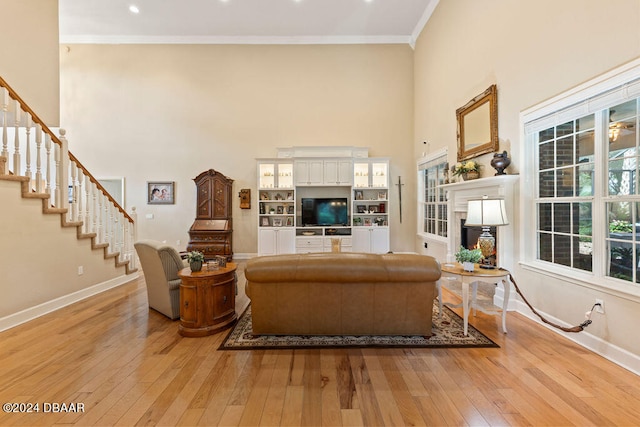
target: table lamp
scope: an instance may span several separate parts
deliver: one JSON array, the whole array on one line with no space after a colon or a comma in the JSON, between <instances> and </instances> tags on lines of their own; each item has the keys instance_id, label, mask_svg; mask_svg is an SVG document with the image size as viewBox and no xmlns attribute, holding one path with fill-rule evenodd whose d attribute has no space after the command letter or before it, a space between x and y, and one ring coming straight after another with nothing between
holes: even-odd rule
<instances>
[{"instance_id":1,"label":"table lamp","mask_svg":"<svg viewBox=\"0 0 640 427\"><path fill-rule=\"evenodd\" d=\"M493 253L495 249L495 239L490 232L490 227L508 225L508 220L506 214L505 204L504 199L490 199L485 195L481 200L468 200L466 226L481 226L483 231L478 240L478 246L482 253L484 260L480 268L496 268L490 263L489 258Z\"/></svg>"}]
</instances>

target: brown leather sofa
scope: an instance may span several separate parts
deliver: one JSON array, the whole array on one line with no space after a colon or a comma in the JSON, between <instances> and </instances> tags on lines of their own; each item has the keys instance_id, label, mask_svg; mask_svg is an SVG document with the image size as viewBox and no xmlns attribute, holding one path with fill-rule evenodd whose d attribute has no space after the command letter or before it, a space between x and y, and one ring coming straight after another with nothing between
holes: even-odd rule
<instances>
[{"instance_id":1,"label":"brown leather sofa","mask_svg":"<svg viewBox=\"0 0 640 427\"><path fill-rule=\"evenodd\" d=\"M253 258L246 263L245 274L247 282L245 291L251 300L253 334L260 335L431 335L433 301L436 295L436 283L441 274L439 263L433 257L413 254L317 253L269 256Z\"/></svg>"}]
</instances>

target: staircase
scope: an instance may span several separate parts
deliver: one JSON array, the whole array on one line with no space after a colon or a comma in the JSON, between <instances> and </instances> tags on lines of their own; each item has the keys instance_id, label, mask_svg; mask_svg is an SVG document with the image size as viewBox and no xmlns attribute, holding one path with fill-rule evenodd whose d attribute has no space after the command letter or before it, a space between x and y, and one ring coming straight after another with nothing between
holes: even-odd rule
<instances>
[{"instance_id":1,"label":"staircase","mask_svg":"<svg viewBox=\"0 0 640 427\"><path fill-rule=\"evenodd\" d=\"M0 151L0 180L19 182L22 198L42 199L42 211L44 215L60 215L62 227L76 227L77 239L91 239L91 250L101 250L105 259L113 259L116 267L124 267L126 274L135 273L137 269L133 244L135 240L135 212L130 216L69 150L64 130L60 129L60 137L56 136L6 82L0 76L0 112L2 147Z\"/></svg>"}]
</instances>

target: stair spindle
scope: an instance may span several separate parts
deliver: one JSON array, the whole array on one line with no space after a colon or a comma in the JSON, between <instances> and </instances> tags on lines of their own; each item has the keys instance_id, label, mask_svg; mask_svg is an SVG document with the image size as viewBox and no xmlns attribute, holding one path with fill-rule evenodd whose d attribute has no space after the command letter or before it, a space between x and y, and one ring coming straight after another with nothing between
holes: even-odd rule
<instances>
[{"instance_id":1,"label":"stair spindle","mask_svg":"<svg viewBox=\"0 0 640 427\"><path fill-rule=\"evenodd\" d=\"M42 128L40 124L36 124L35 128L36 150L36 172L35 176L36 184L36 193L42 193L43 188L42 175L41 161L42 152L41 154L42 140Z\"/></svg>"},{"instance_id":2,"label":"stair spindle","mask_svg":"<svg viewBox=\"0 0 640 427\"><path fill-rule=\"evenodd\" d=\"M45 137L46 160L45 171L45 177L46 181L45 192L51 196L51 154L52 142L50 134L46 134Z\"/></svg>"},{"instance_id":3,"label":"stair spindle","mask_svg":"<svg viewBox=\"0 0 640 427\"><path fill-rule=\"evenodd\" d=\"M30 142L31 135L32 119L31 115L27 111L25 121L26 140L25 153L26 163L25 176L29 178L29 188L32 189L32 183L31 178L32 180L31 165L31 140Z\"/></svg>"},{"instance_id":4,"label":"stair spindle","mask_svg":"<svg viewBox=\"0 0 640 427\"><path fill-rule=\"evenodd\" d=\"M7 118L9 102L9 94L6 88L2 87L2 103L1 105L2 109L2 119L3 117L2 126L2 150L0 155L8 159L9 156L8 147ZM8 174L8 171L4 172Z\"/></svg>"},{"instance_id":5,"label":"stair spindle","mask_svg":"<svg viewBox=\"0 0 640 427\"><path fill-rule=\"evenodd\" d=\"M13 167L13 172L15 176L20 176L21 167L20 144L19 131L21 120L21 110L19 102L16 99L15 103L15 107L14 142Z\"/></svg>"}]
</instances>

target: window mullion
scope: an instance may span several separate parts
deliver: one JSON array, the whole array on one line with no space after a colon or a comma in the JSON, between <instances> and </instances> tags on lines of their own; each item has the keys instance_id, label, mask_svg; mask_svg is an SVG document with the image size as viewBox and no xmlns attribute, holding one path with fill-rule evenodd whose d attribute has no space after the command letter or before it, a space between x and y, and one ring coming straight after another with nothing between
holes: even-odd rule
<instances>
[{"instance_id":1,"label":"window mullion","mask_svg":"<svg viewBox=\"0 0 640 427\"><path fill-rule=\"evenodd\" d=\"M602 110L595 113L595 139L594 162L594 203L592 207L592 234L593 256L593 273L597 276L605 276L607 268L607 246L605 237L607 236L608 228L606 208L606 204L605 200L608 195L608 143L609 143L607 110Z\"/></svg>"}]
</instances>

